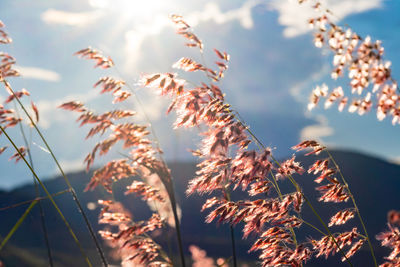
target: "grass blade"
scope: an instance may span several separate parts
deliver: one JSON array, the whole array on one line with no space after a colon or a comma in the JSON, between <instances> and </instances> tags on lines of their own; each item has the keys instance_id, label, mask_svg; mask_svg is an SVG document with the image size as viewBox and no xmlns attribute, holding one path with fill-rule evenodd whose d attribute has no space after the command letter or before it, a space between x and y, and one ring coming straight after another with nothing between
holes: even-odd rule
<instances>
[{"instance_id":1,"label":"grass blade","mask_svg":"<svg viewBox=\"0 0 400 267\"><path fill-rule=\"evenodd\" d=\"M39 209L41 224L42 229L45 243L47 251L49 263L50 267L54 267L53 261L48 234L47 227L46 227L44 210L42 206L42 204L39 200ZM30 146L30 142L28 142L23 126L20 122L19 124L19 128L25 144L27 150L29 162L33 169L34 169L33 158L31 152ZM34 176L32 174L32 177L35 189L36 198L40 198L40 193L38 185L36 180ZM19 114L17 106L15 101L13 101L18 118L21 118Z\"/></svg>"},{"instance_id":2,"label":"grass blade","mask_svg":"<svg viewBox=\"0 0 400 267\"><path fill-rule=\"evenodd\" d=\"M42 197L38 197L34 199L24 201L17 203L11 205L6 207L0 208L0 211L2 211L17 207L23 205L31 203L35 201L39 201L49 198L46 196ZM70 191L69 190L68 188L67 190L65 190L52 194L53 197L63 194Z\"/></svg>"},{"instance_id":3,"label":"grass blade","mask_svg":"<svg viewBox=\"0 0 400 267\"><path fill-rule=\"evenodd\" d=\"M30 205L25 211L24 213L9 232L3 240L0 245L0 252L12 236L17 230L30 212L33 208L38 202L38 200L34 200Z\"/></svg>"},{"instance_id":4,"label":"grass blade","mask_svg":"<svg viewBox=\"0 0 400 267\"><path fill-rule=\"evenodd\" d=\"M329 150L325 149L329 157L333 163L339 174L345 187L346 188L351 199L362 227L368 243L370 251L372 257L374 262L374 266L376 267L378 266L373 247L368 234L365 224L363 220L355 199L354 195L352 193L344 176L335 160L329 151Z\"/></svg>"},{"instance_id":5,"label":"grass blade","mask_svg":"<svg viewBox=\"0 0 400 267\"><path fill-rule=\"evenodd\" d=\"M73 188L69 180L65 174L62 168L54 154L43 135L30 115L27 111L25 107L19 99L15 94L10 85L7 81L3 79L2 81L5 86L13 95L28 118L43 142L57 166L67 185L80 212L81 213L86 225L93 240L95 244L100 257L104 266L107 267L108 265L104 253L91 225L86 214L83 209L74 189Z\"/></svg>"},{"instance_id":6,"label":"grass blade","mask_svg":"<svg viewBox=\"0 0 400 267\"><path fill-rule=\"evenodd\" d=\"M88 266L92 267L92 265L80 242L74 232L70 225L63 214L51 195L43 183L37 175L26 159L22 154L14 142L2 126L0 126L0 129L2 132L7 138L21 158L30 170L34 176L35 178L43 189L55 208L66 226L68 229L72 237L79 248L83 257L84 257L86 262Z\"/></svg>"}]
</instances>

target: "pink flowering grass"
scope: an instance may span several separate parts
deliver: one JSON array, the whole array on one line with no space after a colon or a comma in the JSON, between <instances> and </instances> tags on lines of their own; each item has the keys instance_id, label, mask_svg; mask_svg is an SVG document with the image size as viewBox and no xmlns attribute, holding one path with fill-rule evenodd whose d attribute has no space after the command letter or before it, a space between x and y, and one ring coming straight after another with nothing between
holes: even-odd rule
<instances>
[{"instance_id":1,"label":"pink flowering grass","mask_svg":"<svg viewBox=\"0 0 400 267\"><path fill-rule=\"evenodd\" d=\"M332 80L336 80L347 76L350 81L350 93L339 86L330 90L326 85L318 86L312 91L308 108L313 109L319 102L321 98L325 99L324 107L329 108L337 102L339 111L343 111L346 107L350 113L357 112L360 116L365 114L375 107L378 120L382 120L387 117L391 117L393 125L400 123L399 96L399 92L397 81L392 77L391 62L384 59L384 48L381 41L377 40L374 41L370 36L362 37L355 32L348 26L344 27L338 25L333 22L334 15L330 10L325 8L319 1L309 0L314 3L314 8L317 12L318 16L309 20L310 26L315 29L314 38L314 43L316 47L329 49L332 52L333 58L332 62L334 67L331 73ZM350 95L354 96L350 101Z\"/></svg>"},{"instance_id":2,"label":"pink flowering grass","mask_svg":"<svg viewBox=\"0 0 400 267\"><path fill-rule=\"evenodd\" d=\"M226 63L216 62L217 70L213 70L189 58L182 58L172 66L187 72L203 72L210 82L193 88L188 87L190 83L172 73L147 75L144 79L144 86L155 88L160 94L172 97L169 112L175 109L177 116L174 127L198 127L207 129L200 134L203 138L201 148L193 152L203 161L198 164L199 170L196 177L189 184L187 194L197 192L201 194L219 192L220 197L213 197L206 202L202 209L213 209L205 220L209 223L216 220L220 223L228 223L234 226L240 222L244 223L244 239L251 234L259 236L250 251L261 250L260 258L265 266L287 265L300 266L312 256L313 250L318 252L316 256L335 254L339 251L343 256L343 260L351 264L348 258L354 254L357 248L361 248L360 241L353 246L347 254L343 250L345 246L350 246L363 236L354 227L351 231L333 235L327 225L318 214L294 178L292 174L304 174L304 168L296 161L294 156L290 159L280 163L273 156L270 149L266 148L250 131L240 117L225 100L217 84L223 76L229 57L215 49L217 57ZM329 202L346 202L350 197L348 188L333 177L336 171L322 166L318 166L322 173L317 179L320 182L326 178L330 183L317 188L321 193L320 201ZM296 239L295 229L308 222L299 216L303 202L309 206L320 221L326 233L319 231L325 235L320 241L300 242ZM238 188L244 191L250 186L252 196L261 194L265 196L252 201L246 200L232 201L227 193ZM318 154L327 149L315 142L304 142L293 148L297 149L312 148L312 153ZM295 192L283 195L278 184L281 179L288 179L294 186ZM178 27L178 33L192 29L180 16L173 16L173 21ZM184 36L190 40L194 39L200 48L200 53L203 53L203 46L199 38L191 31L190 37ZM345 223L341 214L332 217L330 225ZM247 148L253 143L260 147L259 151Z\"/></svg>"},{"instance_id":3,"label":"pink flowering grass","mask_svg":"<svg viewBox=\"0 0 400 267\"><path fill-rule=\"evenodd\" d=\"M190 149L198 161L195 176L187 181L186 195L206 195L207 199L201 208L206 223L229 224L232 256L228 259L208 257L205 251L192 244L188 249L192 256L193 266L238 266L234 231L241 231L244 239L250 239L249 253L257 253L261 266L305 266L312 258L329 257L339 253L342 263L353 266L351 257L367 245L371 256L371 267L378 264L367 228L354 196L340 168L327 148L317 141L306 140L292 147L295 153L287 160L277 161L271 149L265 146L244 121L237 110L226 101L224 91L220 83L228 69L230 57L227 52L215 49L215 63L208 67L203 60L205 45L181 15L171 15L170 19L188 46L198 50L201 61L183 56L171 66L178 72L146 74L141 79L141 86L171 100L166 114L175 113L174 128L197 128L201 141ZM115 109L108 111L94 111L78 100L64 103L59 108L78 114L77 124L91 126L85 139L100 138L84 160L88 172L99 158L108 155L114 158L94 171L85 191L102 186L107 193L106 198L96 200L101 207L98 222L105 227L99 233L123 266L186 266L187 262L184 253L184 238L181 234L180 209L175 196L174 181L150 121L145 124L136 123L135 117L140 110ZM331 107L336 101L341 111L349 104L349 112L358 112L361 116L376 104L378 120L390 115L394 124L399 121L397 84L391 76L390 64L383 60L383 49L380 42L372 42L370 38L363 39L349 28L344 29L330 21L331 12L315 0L314 7L319 16L308 21L315 29L315 46L328 48L334 53L332 78L336 79L347 72L350 79L351 93L361 97L351 102L341 86L331 90L325 85L314 88L308 108L313 109L322 98L326 98L325 107ZM107 259L68 179L43 135L37 125L40 118L38 107L31 101L29 107L22 102L31 95L26 89L14 92L7 78L18 76L18 72L12 68L16 59L5 53L1 53L0 80L9 95L0 108L0 130L10 143L11 148L1 147L0 154L10 152L10 160L24 163L32 173L35 183L45 191L46 196L37 195L30 205L0 245L1 250L35 205L48 198L70 232L88 266L92 264L77 236L53 198L69 191L81 213L96 246L103 265L108 266ZM24 121L40 136L64 178L68 189L63 192L49 192L35 171L30 153L30 143L25 139L24 147L17 145L8 131L19 125L21 135L25 136ZM384 245L392 251L380 266L387 267L400 266L400 212L393 210L388 213L388 229L375 237ZM94 88L116 105L138 97L125 80L106 75L94 83ZM147 204L151 214L147 219L138 220L114 196L114 185L121 180L130 180L124 191L125 195L135 195ZM319 195L317 200L323 204L333 204L342 207L327 218L322 217L298 181L307 173L314 176L315 188ZM95 62L94 66L103 69L116 69L114 61L99 50L89 47L74 53L78 57ZM172 228L177 240L179 262L158 243L154 235ZM312 166L304 166L295 154L304 150L306 157L314 157ZM7 44L12 41L4 30L4 25L0 21L0 44ZM187 72L198 74L203 82L193 83L185 78ZM51 245L47 243L49 263L52 267ZM304 213L304 205L311 211L312 218L307 218ZM290 191L282 190L283 182L291 185ZM307 238L299 237L299 230L307 232ZM248 197L240 199L238 191L245 192ZM16 104L14 110L8 106L12 103ZM45 235L46 227L41 224Z\"/></svg>"}]
</instances>

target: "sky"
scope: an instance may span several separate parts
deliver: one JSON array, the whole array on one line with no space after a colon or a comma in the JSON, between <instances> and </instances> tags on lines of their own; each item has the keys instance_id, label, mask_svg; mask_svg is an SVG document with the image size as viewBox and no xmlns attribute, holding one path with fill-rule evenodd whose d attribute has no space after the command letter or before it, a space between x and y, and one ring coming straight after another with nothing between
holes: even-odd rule
<instances>
[{"instance_id":1,"label":"sky","mask_svg":"<svg viewBox=\"0 0 400 267\"><path fill-rule=\"evenodd\" d=\"M174 28L167 16L172 13L183 15L205 45L205 61L211 64L215 59L212 48L228 52L231 56L229 68L221 85L227 100L239 112L256 135L280 157L292 155L290 147L305 139L317 139L332 147L354 150L373 155L395 162L400 162L399 126L392 126L389 119L379 123L374 112L361 116L344 112L340 114L336 109L326 110L320 107L308 112L307 107L309 95L314 87L323 83L330 85L331 54L327 50L314 48L312 34L306 22L314 13L310 6L299 6L295 0L199 0L195 1L173 0L80 0L60 1L1 0L0 5L0 20L6 24L6 30L13 39L13 43L0 48L17 58L17 68L23 76L9 80L15 90L27 89L38 106L41 116L39 125L66 172L84 169L83 160L97 140L84 140L88 128L78 128L75 115L57 108L63 101L80 100L91 108L101 112L114 108L108 96L99 96L93 85L100 77L110 75L124 79L133 87L142 104L142 108L134 101L125 103L122 107L138 111L137 121L143 121L143 111L150 118L168 160L193 160L186 149L196 148L197 130L171 130L174 117L164 115L168 102L138 84L142 75L157 72L174 71L170 66L181 57L188 56L199 60L199 55L194 49L183 47L184 40L175 34ZM333 12L339 25L349 25L362 36L370 35L374 39L381 39L385 48L386 58L392 62L393 77L400 76L400 38L398 34L400 2L393 0L326 0L326 4ZM0 188L8 189L32 181L28 171L20 162L17 166L8 161L11 151L0 156ZM92 63L75 58L72 53L88 46L100 49L116 63L116 68L108 70L94 69ZM31 136L36 169L41 177L49 177L57 174L57 170L36 134L32 131ZM0 101L8 96L2 88L0 92ZM14 131L13 136L22 145L18 131ZM4 137L0 135L0 146L8 144ZM343 82L343 88L348 90L348 84ZM100 159L99 164L110 158ZM201 76L189 76L197 80Z\"/></svg>"}]
</instances>

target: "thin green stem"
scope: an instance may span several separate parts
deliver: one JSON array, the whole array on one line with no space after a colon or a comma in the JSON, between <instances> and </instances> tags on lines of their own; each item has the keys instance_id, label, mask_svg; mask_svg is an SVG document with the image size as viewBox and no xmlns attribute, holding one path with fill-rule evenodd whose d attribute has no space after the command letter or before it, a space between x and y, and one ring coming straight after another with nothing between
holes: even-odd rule
<instances>
[{"instance_id":1,"label":"thin green stem","mask_svg":"<svg viewBox=\"0 0 400 267\"><path fill-rule=\"evenodd\" d=\"M40 214L41 226L43 231L45 244L46 246L48 256L49 264L51 267L54 265L48 235L45 219L44 210L41 202L39 200L39 210ZM22 123L19 123L19 128L25 144L27 150L29 161L34 170L33 159L31 152L30 142L28 142ZM36 197L38 198L40 197L40 193L37 182L33 175L32 176L33 182L34 184ZM18 118L22 118L19 114L17 106L15 101L13 101L16 112Z\"/></svg>"},{"instance_id":2,"label":"thin green stem","mask_svg":"<svg viewBox=\"0 0 400 267\"><path fill-rule=\"evenodd\" d=\"M106 267L108 266L104 253L91 225L86 214L83 209L75 191L66 175L63 170L56 157L49 145L34 121L30 115L27 111L25 107L19 99L15 94L10 85L4 78L2 81L5 86L13 95L28 118L43 142L57 166L67 185L80 212L81 213L86 225L93 240L95 244L103 264Z\"/></svg>"},{"instance_id":3,"label":"thin green stem","mask_svg":"<svg viewBox=\"0 0 400 267\"><path fill-rule=\"evenodd\" d=\"M163 259L169 263L171 263L171 260L168 255L157 242L155 242L153 238L148 234L147 233L143 233L143 236L150 239L158 246L160 254ZM117 201L114 194L114 189L113 191L112 189L111 198L114 203L117 202ZM159 213L158 210L157 205L155 200L154 202L153 202L155 206L158 213ZM121 155L125 156L127 156L122 153L119 152ZM141 180L144 182L146 182L143 179ZM129 156L128 159L130 159ZM133 217L132 218L133 220Z\"/></svg>"},{"instance_id":4,"label":"thin green stem","mask_svg":"<svg viewBox=\"0 0 400 267\"><path fill-rule=\"evenodd\" d=\"M234 267L237 267L237 261L235 240L234 231L234 227L231 223L230 225L230 235L231 239L232 255L233 263ZM227 187L225 186L224 185L223 189L225 197L227 201L231 201L231 195Z\"/></svg>"},{"instance_id":5,"label":"thin green stem","mask_svg":"<svg viewBox=\"0 0 400 267\"><path fill-rule=\"evenodd\" d=\"M230 226L230 231L231 237L232 249L233 265L235 267L237 267L237 261L236 250L235 243L234 228L231 224Z\"/></svg>"},{"instance_id":6,"label":"thin green stem","mask_svg":"<svg viewBox=\"0 0 400 267\"><path fill-rule=\"evenodd\" d=\"M271 170L270 173L272 177L272 184L278 194L279 197L282 201L283 197L282 194L276 179ZM251 136L260 150L260 151L265 150L265 146L259 141L255 135L251 133ZM297 240L296 235L294 230L291 226L289 229L292 235L294 243L297 247ZM204 54L202 50L200 50L201 59L204 66L207 67ZM205 76L209 79L209 83L212 84L213 82L211 78L207 72ZM235 267L236 265L236 252L233 259L234 263ZM237 112L235 112L237 115L240 119L240 114ZM248 130L248 126L244 126L247 128ZM233 238L231 242L234 242ZM239 119L239 121L243 124ZM233 247L234 245L234 243L233 243Z\"/></svg>"},{"instance_id":7,"label":"thin green stem","mask_svg":"<svg viewBox=\"0 0 400 267\"><path fill-rule=\"evenodd\" d=\"M199 50L201 57L201 59L204 67L205 66L207 69L207 64L205 58L204 53L202 49ZM208 72L205 72L205 74L208 79L210 84L214 83L213 82L213 79L210 77Z\"/></svg>"},{"instance_id":8,"label":"thin green stem","mask_svg":"<svg viewBox=\"0 0 400 267\"><path fill-rule=\"evenodd\" d=\"M298 219L302 221L302 223L303 223L309 226L320 233L325 236L328 236L328 234L327 234L312 224L300 218Z\"/></svg>"},{"instance_id":9,"label":"thin green stem","mask_svg":"<svg viewBox=\"0 0 400 267\"><path fill-rule=\"evenodd\" d=\"M292 175L287 176L289 180L300 194L301 194L307 204L311 209L313 213L321 223L326 231L341 253L346 261L350 266L353 266L344 252L340 247L337 242L335 238L326 224L322 219L309 200L302 191L300 187L296 181L294 179ZM262 142L257 138L247 126L240 118L236 117L239 122L244 126L247 131L264 149L266 148ZM281 167L281 165L271 154L271 157L275 164L279 167ZM234 113L238 114L238 111Z\"/></svg>"},{"instance_id":10,"label":"thin green stem","mask_svg":"<svg viewBox=\"0 0 400 267\"><path fill-rule=\"evenodd\" d=\"M10 209L15 208L19 206L28 204L35 201L39 201L44 200L49 198L46 196L42 196L44 197L38 197L34 199L29 200L20 202L6 207L0 208L0 211L4 211ZM52 194L53 197L61 195L70 191L69 190L68 188L67 190L65 190Z\"/></svg>"},{"instance_id":11,"label":"thin green stem","mask_svg":"<svg viewBox=\"0 0 400 267\"><path fill-rule=\"evenodd\" d=\"M171 205L174 217L176 232L178 241L178 245L181 261L182 267L184 267L186 266L183 249L183 245L180 227L180 224L176 206L175 192L172 181L171 180L170 186L170 190L167 189L167 192L169 192L170 202L171 200Z\"/></svg>"},{"instance_id":12,"label":"thin green stem","mask_svg":"<svg viewBox=\"0 0 400 267\"><path fill-rule=\"evenodd\" d=\"M183 249L182 237L181 235L179 217L177 213L177 207L173 182L172 176L168 174L169 177L165 177L164 180L163 177L159 177L167 190L169 196L174 217L175 226L178 243L178 248L179 250L182 267L186 266L184 254ZM153 140L156 145L157 150L161 152L160 144L159 140L157 136L152 123L150 119L145 111L144 107L136 93L129 83L125 83L131 92L139 106L146 121L148 122L150 130L153 136L154 140ZM158 155L165 168L168 166L161 153L158 153ZM114 65L114 67L118 75L122 77L122 75Z\"/></svg>"},{"instance_id":13,"label":"thin green stem","mask_svg":"<svg viewBox=\"0 0 400 267\"><path fill-rule=\"evenodd\" d=\"M272 180L275 184L275 188L276 188L278 194L281 201L283 200L283 196L280 190L280 188L277 182L277 180L275 176L272 171L271 169L270 174L272 176ZM296 246L296 248L298 244L295 232L293 228L294 227L290 227L289 229L292 235L294 243Z\"/></svg>"},{"instance_id":14,"label":"thin green stem","mask_svg":"<svg viewBox=\"0 0 400 267\"><path fill-rule=\"evenodd\" d=\"M171 239L167 238L167 246L169 251L169 255L171 259L172 261L173 259L173 255L171 249L171 245L170 240ZM125 154L121 152L118 152L120 155L126 158L132 162L134 162L134 161L130 156ZM153 203L154 207L158 214L161 214L157 204L157 201L155 200L151 203ZM142 177L142 175L139 175L140 179L145 183L148 185L149 185ZM113 195L113 199L115 199L114 197ZM163 253L167 254L166 252Z\"/></svg>"},{"instance_id":15,"label":"thin green stem","mask_svg":"<svg viewBox=\"0 0 400 267\"><path fill-rule=\"evenodd\" d=\"M238 121L246 128L246 130L250 135L253 140L259 148L261 150L265 150L266 148L262 142L255 136L249 128L244 122L240 115L237 111L234 111L235 114L233 115L237 116ZM269 172L272 178L272 183L281 201L283 200L283 196L280 189L279 185L275 176L272 171L271 169L270 172ZM297 247L297 240L295 232L292 226L289 229L292 235L294 243Z\"/></svg>"},{"instance_id":16,"label":"thin green stem","mask_svg":"<svg viewBox=\"0 0 400 267\"><path fill-rule=\"evenodd\" d=\"M345 178L340 169L338 165L329 151L330 150L325 149L325 150L340 176L343 183L352 201L353 205L358 217L361 224L367 241L369 246L370 252L374 262L374 266L377 267L377 263L372 244L369 237L367 230L356 202L354 196L351 191Z\"/></svg>"},{"instance_id":17,"label":"thin green stem","mask_svg":"<svg viewBox=\"0 0 400 267\"><path fill-rule=\"evenodd\" d=\"M256 145L258 146L260 150L265 150L266 148L262 143L249 129L249 127L242 122L240 115L236 110L235 112L236 114L237 115L233 114L237 119L245 128L255 142ZM282 194L276 179L271 170L270 173L272 177L272 184L276 191L280 199L282 200L283 198ZM294 243L297 247L297 240L296 235L294 230L291 226L289 229L292 235ZM200 50L201 58L202 62L205 67L207 67L205 60L204 54L202 50ZM210 84L212 84L213 83L209 75L206 72L206 75L209 80ZM234 261L235 263L236 259L234 256Z\"/></svg>"},{"instance_id":18,"label":"thin green stem","mask_svg":"<svg viewBox=\"0 0 400 267\"><path fill-rule=\"evenodd\" d=\"M359 236L365 239L367 239L367 236L366 236L362 234L358 233Z\"/></svg>"},{"instance_id":19,"label":"thin green stem","mask_svg":"<svg viewBox=\"0 0 400 267\"><path fill-rule=\"evenodd\" d=\"M158 150L161 151L160 144L158 137L159 136L157 136L152 123L150 119L145 111L144 106L140 100L132 86L128 83L125 84L131 92L137 103L138 104L146 121L148 122L151 133L153 136L154 140L153 140ZM114 66L114 68L119 76L123 79L123 76L116 66ZM159 155L163 162L165 162L163 159L161 154L159 154Z\"/></svg>"},{"instance_id":20,"label":"thin green stem","mask_svg":"<svg viewBox=\"0 0 400 267\"><path fill-rule=\"evenodd\" d=\"M25 211L24 213L15 224L3 240L0 245L0 252L12 236L17 230L30 212L33 208L38 202L38 200L34 200L30 205Z\"/></svg>"},{"instance_id":21,"label":"thin green stem","mask_svg":"<svg viewBox=\"0 0 400 267\"><path fill-rule=\"evenodd\" d=\"M268 176L267 178L272 184L276 191L278 195L281 199L282 201L282 194L276 179L271 169L269 173L272 177L272 180L268 179ZM266 148L257 138L251 131L248 131L248 126L246 125L245 124L246 130L249 134L250 132L250 137L252 138L254 142L257 146L260 151L262 151L266 149ZM238 116L240 121L243 121L240 116L240 115L237 111L233 111L235 112L235 116ZM242 122L242 125L244 125Z\"/></svg>"},{"instance_id":22,"label":"thin green stem","mask_svg":"<svg viewBox=\"0 0 400 267\"><path fill-rule=\"evenodd\" d=\"M249 128L244 122L244 121L240 115L237 111L234 111L235 114L234 115L238 120L245 128L247 132L248 132L255 143L261 151L266 149L266 148L262 142L255 136ZM271 169L269 173L271 175L272 179L272 183L281 201L283 200L283 196L280 189L279 185L275 176L272 171ZM297 247L297 240L295 232L292 226L289 229L292 235L294 243Z\"/></svg>"},{"instance_id":23,"label":"thin green stem","mask_svg":"<svg viewBox=\"0 0 400 267\"><path fill-rule=\"evenodd\" d=\"M336 240L331 232L329 228L320 216L318 212L315 209L309 200L302 191L297 183L291 175L286 176L288 177L290 181L295 187L298 192L300 192L308 206L309 206L314 214L321 223L339 250L348 264L351 266L353 266L346 255L342 249L338 244ZM280 163L272 156L273 157L271 157L278 166L281 167Z\"/></svg>"},{"instance_id":24,"label":"thin green stem","mask_svg":"<svg viewBox=\"0 0 400 267\"><path fill-rule=\"evenodd\" d=\"M0 129L2 132L7 138L17 152L19 156L24 162L27 166L34 176L35 178L43 189L55 208L64 223L68 229L72 237L79 248L82 255L85 259L86 263L91 267L92 265L82 246L70 225L63 214L53 198L43 183L38 176L19 149L18 148L14 142L2 126L0 124Z\"/></svg>"}]
</instances>

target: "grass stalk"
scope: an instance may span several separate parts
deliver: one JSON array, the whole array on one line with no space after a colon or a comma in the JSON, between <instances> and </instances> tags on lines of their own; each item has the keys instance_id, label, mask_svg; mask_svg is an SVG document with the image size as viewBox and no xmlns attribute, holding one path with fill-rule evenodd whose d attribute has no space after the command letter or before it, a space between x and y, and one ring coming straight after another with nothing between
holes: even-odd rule
<instances>
[{"instance_id":1,"label":"grass stalk","mask_svg":"<svg viewBox=\"0 0 400 267\"><path fill-rule=\"evenodd\" d=\"M335 238L326 224L315 209L307 197L306 197L297 183L291 175L288 175L289 180L296 189L303 197L308 206L310 207L313 213L317 218L323 226L332 240L335 244L344 258L346 262L349 266L353 266L352 264L338 244ZM239 123L241 123L251 137L259 147L266 149L265 145L258 139L245 123L237 111L231 110L231 111ZM276 180L272 174L273 178L273 185L282 200L282 194L280 190L279 186ZM274 162L279 167L281 166L279 162L271 155ZM294 237L294 240L296 240L294 230L292 227L291 232ZM317 228L313 226L314 229L318 229L319 232L323 232ZM204 57L202 57L203 63L204 61Z\"/></svg>"},{"instance_id":2,"label":"grass stalk","mask_svg":"<svg viewBox=\"0 0 400 267\"><path fill-rule=\"evenodd\" d=\"M20 202L6 207L0 208L0 211L4 211L10 209L15 208L19 206L24 205L31 203L35 201L39 201L44 200L49 198L46 196L42 196L44 197L38 197L34 199L29 200ZM65 190L52 194L53 197L61 195L70 191L69 190L68 188L67 190Z\"/></svg>"},{"instance_id":3,"label":"grass stalk","mask_svg":"<svg viewBox=\"0 0 400 267\"><path fill-rule=\"evenodd\" d=\"M309 206L313 213L317 218L323 226L326 231L339 250L340 252L343 256L345 260L349 265L349 266L353 266L352 264L342 249L338 244L335 238L329 228L320 216L309 200L303 192L296 181L294 179L292 175L287 176L289 180L293 185L296 189L303 197L308 206ZM279 168L280 167L281 167L280 163L272 156L272 158Z\"/></svg>"},{"instance_id":4,"label":"grass stalk","mask_svg":"<svg viewBox=\"0 0 400 267\"><path fill-rule=\"evenodd\" d=\"M43 206L40 200L38 201L39 207L40 217L42 229L43 231L44 239L46 246L49 263L49 266L52 267L54 266L54 263L51 251L51 249L48 234L48 233L45 220L45 216ZM35 179L35 186L38 187L38 186Z\"/></svg>"},{"instance_id":5,"label":"grass stalk","mask_svg":"<svg viewBox=\"0 0 400 267\"><path fill-rule=\"evenodd\" d=\"M50 267L54 266L51 250L50 245L47 228L46 226L45 219L44 210L41 201L38 202L39 206L39 209L41 225L44 237L44 239L48 256L49 264ZM25 144L27 151L29 162L33 169L34 169L33 158L31 152L30 142L28 142L22 123L19 123L19 128ZM35 189L36 198L40 198L40 193L37 182L34 176L32 174L32 177ZM21 118L19 114L17 106L15 101L13 101L17 116Z\"/></svg>"},{"instance_id":6,"label":"grass stalk","mask_svg":"<svg viewBox=\"0 0 400 267\"><path fill-rule=\"evenodd\" d=\"M300 187L296 181L294 179L292 175L287 176L289 180L296 189L303 197L305 201L324 228L343 256L345 260L349 265L349 266L353 266L352 264L342 249L341 249L332 233L329 228L320 216L309 200L302 191ZM266 148L264 144L259 140L249 128L242 120L239 116L240 116L237 111L236 111L234 115L240 123L244 126L246 130L254 140L265 149ZM281 167L281 165L271 154L271 157L275 164L279 167ZM277 183L276 185L279 187Z\"/></svg>"},{"instance_id":7,"label":"grass stalk","mask_svg":"<svg viewBox=\"0 0 400 267\"><path fill-rule=\"evenodd\" d=\"M2 81L6 87L13 95L28 118L43 142L45 146L50 153L59 170L65 181L71 193L80 213L81 213L86 225L93 240L96 246L99 255L104 266L107 267L108 265L107 261L104 254L103 250L98 240L90 223L86 214L83 209L75 191L66 175L63 170L56 157L43 135L30 115L27 111L25 107L19 99L15 94L10 85L4 78Z\"/></svg>"},{"instance_id":8,"label":"grass stalk","mask_svg":"<svg viewBox=\"0 0 400 267\"><path fill-rule=\"evenodd\" d=\"M235 243L234 228L231 224L230 226L230 232L231 238L232 250L233 266L236 267L237 267L237 261L236 248Z\"/></svg>"},{"instance_id":9,"label":"grass stalk","mask_svg":"<svg viewBox=\"0 0 400 267\"><path fill-rule=\"evenodd\" d=\"M370 252L374 262L374 266L377 267L377 262L373 248L372 244L369 237L366 227L361 215L358 207L355 200L354 196L350 190L350 189L347 182L338 165L331 154L326 148L325 150L335 167L338 172L345 187L352 201L353 205L358 217L361 224L367 241L369 246Z\"/></svg>"},{"instance_id":10,"label":"grass stalk","mask_svg":"<svg viewBox=\"0 0 400 267\"><path fill-rule=\"evenodd\" d=\"M12 236L15 233L27 216L31 211L35 205L39 202L38 200L34 200L30 205L25 211L12 228L3 240L0 245L0 252Z\"/></svg>"},{"instance_id":11,"label":"grass stalk","mask_svg":"<svg viewBox=\"0 0 400 267\"><path fill-rule=\"evenodd\" d=\"M265 150L266 148L262 142L251 132L249 128L243 121L244 121L241 117L239 113L236 111L234 111L234 115L238 120L246 129L246 130L250 135L253 140L256 144L258 146L259 150ZM283 196L276 178L271 169L269 173L270 174L272 178L271 182L277 193L281 201L283 200ZM297 247L297 238L293 227L290 227L289 229L292 235L294 243Z\"/></svg>"},{"instance_id":12,"label":"grass stalk","mask_svg":"<svg viewBox=\"0 0 400 267\"><path fill-rule=\"evenodd\" d=\"M179 250L182 267L186 266L183 248L182 235L181 236L180 224L176 206L175 192L172 180L170 180L170 186L168 187L165 185L170 198L171 205L174 217L176 232L178 243L178 248Z\"/></svg>"},{"instance_id":13,"label":"grass stalk","mask_svg":"<svg viewBox=\"0 0 400 267\"><path fill-rule=\"evenodd\" d=\"M172 176L168 173L168 177L164 178L160 176L162 182L167 190L169 196L174 217L175 226L179 252L181 261L182 267L186 266L184 253L183 250L183 245L180 227L179 217L177 213L176 200L175 193ZM137 95L133 88L127 82L126 85L131 92L139 107L140 108L145 120L149 125L149 127L158 151L161 151L160 144L159 140L157 136L152 123L150 119L145 111L144 106ZM158 155L165 168L168 169L167 165L168 166L160 152ZM122 78L121 72L114 66L117 73Z\"/></svg>"},{"instance_id":14,"label":"grass stalk","mask_svg":"<svg viewBox=\"0 0 400 267\"><path fill-rule=\"evenodd\" d=\"M12 145L18 154L21 159L22 159L34 176L35 178L43 189L58 213L66 226L68 229L72 237L79 248L82 255L84 257L86 262L88 266L92 267L92 265L88 257L81 244L70 225L66 219L62 212L49 192L43 183L37 175L22 153L20 151L14 142L2 126L0 124L0 129L1 131L6 137Z\"/></svg>"},{"instance_id":15,"label":"grass stalk","mask_svg":"<svg viewBox=\"0 0 400 267\"><path fill-rule=\"evenodd\" d=\"M231 223L230 225L230 236L231 242L232 254L233 266L236 267L237 267L237 260L235 239L234 232L234 227ZM231 195L227 187L225 186L223 187L224 195L227 201L231 201Z\"/></svg>"}]
</instances>

